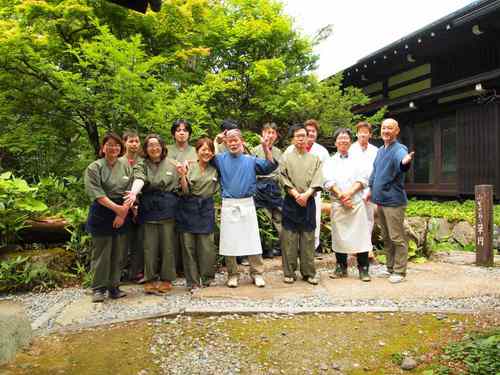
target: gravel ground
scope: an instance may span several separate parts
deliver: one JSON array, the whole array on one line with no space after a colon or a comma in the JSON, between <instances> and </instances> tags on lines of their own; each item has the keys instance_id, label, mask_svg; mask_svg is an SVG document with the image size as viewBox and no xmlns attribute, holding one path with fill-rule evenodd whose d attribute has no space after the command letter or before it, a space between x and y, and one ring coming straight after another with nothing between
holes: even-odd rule
<instances>
[{"instance_id":1,"label":"gravel ground","mask_svg":"<svg viewBox=\"0 0 500 375\"><path fill-rule=\"evenodd\" d=\"M63 289L57 289L49 292L35 293L25 293L21 294L0 296L0 301L5 300L9 300L22 303L29 319L33 322L41 316L49 311L49 309L55 306L60 306L60 309L81 298L85 295L85 290L80 288L65 288Z\"/></svg>"},{"instance_id":2,"label":"gravel ground","mask_svg":"<svg viewBox=\"0 0 500 375\"><path fill-rule=\"evenodd\" d=\"M163 374L178 375L191 374L195 375L208 374L218 374L227 375L238 374L243 367L248 373L257 374L263 373L263 369L256 361L247 354L242 356L242 346L230 339L229 335L220 329L220 323L230 319L239 319L239 315L228 315L230 316L208 318L205 323L198 321L199 326L203 325L203 333L196 329L196 325L193 330L191 318L179 316L172 320L161 319L148 323L156 328L166 324L170 325L168 333L160 332L153 337L150 351L155 357L155 364L159 366ZM164 353L171 353L166 357Z\"/></svg>"},{"instance_id":3,"label":"gravel ground","mask_svg":"<svg viewBox=\"0 0 500 375\"><path fill-rule=\"evenodd\" d=\"M93 312L80 324L101 324L118 320L127 320L162 314L183 312L187 309L191 310L232 312L241 311L276 311L281 313L338 308L382 308L408 310L459 310L476 311L482 309L500 310L500 295L489 295L467 298L454 299L450 298L404 299L400 300L380 299L343 299L333 298L323 289L319 288L317 295L306 297L302 296L294 297L278 297L268 300L209 298L201 298L194 296L189 292L167 295L159 302L155 304L136 304L116 303L112 301L92 305ZM0 300L10 300L22 303L30 320L34 322L44 315L48 315L47 322L43 325L49 329L55 328L54 323L59 315L69 304L82 298L87 291L77 288L66 288L44 293L31 293L2 296ZM500 268L490 269L464 266L463 272L467 272L476 277L484 276L494 279L500 275ZM371 273L373 277L379 276L384 267L376 265L371 267ZM217 285L223 285L225 281L225 274L217 274L216 279ZM185 285L185 279L179 279L174 285L181 287ZM355 277L358 272L354 269L349 269L350 274ZM249 275L242 275L242 279L249 279ZM281 271L275 271L275 275L280 275ZM413 272L419 271L410 269L409 274ZM329 270L320 270L321 274ZM202 355L195 353L191 355Z\"/></svg>"}]
</instances>

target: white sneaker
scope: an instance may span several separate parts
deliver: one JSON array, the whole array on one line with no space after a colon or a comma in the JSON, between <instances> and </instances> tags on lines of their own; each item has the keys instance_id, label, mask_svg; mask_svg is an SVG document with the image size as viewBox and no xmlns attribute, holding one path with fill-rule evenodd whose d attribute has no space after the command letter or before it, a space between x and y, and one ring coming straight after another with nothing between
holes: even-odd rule
<instances>
[{"instance_id":1,"label":"white sneaker","mask_svg":"<svg viewBox=\"0 0 500 375\"><path fill-rule=\"evenodd\" d=\"M236 276L230 276L227 281L226 285L231 288L235 288L238 287L238 277Z\"/></svg>"},{"instance_id":2,"label":"white sneaker","mask_svg":"<svg viewBox=\"0 0 500 375\"><path fill-rule=\"evenodd\" d=\"M380 271L379 276L385 278L389 278L393 273L390 272L386 269Z\"/></svg>"},{"instance_id":3,"label":"white sneaker","mask_svg":"<svg viewBox=\"0 0 500 375\"><path fill-rule=\"evenodd\" d=\"M400 283L404 281L405 281L405 276L399 274L393 273L395 274L390 275L389 280L389 282L394 284L396 283Z\"/></svg>"},{"instance_id":4,"label":"white sneaker","mask_svg":"<svg viewBox=\"0 0 500 375\"><path fill-rule=\"evenodd\" d=\"M254 284L258 287L265 287L266 283L264 279L261 275L256 275L252 278L254 279Z\"/></svg>"},{"instance_id":5,"label":"white sneaker","mask_svg":"<svg viewBox=\"0 0 500 375\"><path fill-rule=\"evenodd\" d=\"M306 280L309 284L314 285L318 285L320 281L319 276L317 275L313 276L315 277L310 277Z\"/></svg>"}]
</instances>

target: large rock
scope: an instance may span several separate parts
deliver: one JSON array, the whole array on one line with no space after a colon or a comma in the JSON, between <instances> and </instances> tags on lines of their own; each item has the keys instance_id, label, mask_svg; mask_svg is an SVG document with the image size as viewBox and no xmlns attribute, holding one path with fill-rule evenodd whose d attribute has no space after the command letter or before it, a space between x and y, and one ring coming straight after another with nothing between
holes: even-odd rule
<instances>
[{"instance_id":1,"label":"large rock","mask_svg":"<svg viewBox=\"0 0 500 375\"><path fill-rule=\"evenodd\" d=\"M15 356L18 349L27 345L31 342L32 332L30 322L21 306L13 303L4 301L6 302L0 302L0 365L11 361Z\"/></svg>"},{"instance_id":2,"label":"large rock","mask_svg":"<svg viewBox=\"0 0 500 375\"><path fill-rule=\"evenodd\" d=\"M401 365L401 369L408 371L412 370L417 367L418 364L417 364L416 360L411 357L405 357L402 362Z\"/></svg>"},{"instance_id":3,"label":"large rock","mask_svg":"<svg viewBox=\"0 0 500 375\"><path fill-rule=\"evenodd\" d=\"M456 241L461 245L464 246L475 243L475 232L473 226L469 223L465 221L461 221L454 226L452 233L452 238Z\"/></svg>"},{"instance_id":4,"label":"large rock","mask_svg":"<svg viewBox=\"0 0 500 375\"><path fill-rule=\"evenodd\" d=\"M453 226L449 223L447 219L441 218L431 218L429 221L428 229L434 232L434 237L437 241L441 242L446 241L452 236L452 230Z\"/></svg>"},{"instance_id":5,"label":"large rock","mask_svg":"<svg viewBox=\"0 0 500 375\"><path fill-rule=\"evenodd\" d=\"M46 265L48 269L60 272L68 272L75 260L75 253L63 248L49 248L51 249L32 250L28 250L9 252L1 255L0 260L5 259L11 259L20 256L24 257L28 256L31 263L37 263Z\"/></svg>"},{"instance_id":6,"label":"large rock","mask_svg":"<svg viewBox=\"0 0 500 375\"><path fill-rule=\"evenodd\" d=\"M418 247L425 246L426 237L427 233L428 219L424 217L408 217L405 221L405 228L406 234L408 239L413 239Z\"/></svg>"}]
</instances>

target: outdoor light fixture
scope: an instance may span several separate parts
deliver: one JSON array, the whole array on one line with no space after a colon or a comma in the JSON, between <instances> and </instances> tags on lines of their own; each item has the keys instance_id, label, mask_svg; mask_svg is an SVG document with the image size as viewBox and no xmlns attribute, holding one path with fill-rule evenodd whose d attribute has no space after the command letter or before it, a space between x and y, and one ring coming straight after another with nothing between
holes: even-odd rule
<instances>
[{"instance_id":1,"label":"outdoor light fixture","mask_svg":"<svg viewBox=\"0 0 500 375\"><path fill-rule=\"evenodd\" d=\"M477 24L475 25L473 25L472 29L472 33L477 36L478 36L484 33L480 28L481 27Z\"/></svg>"},{"instance_id":2,"label":"outdoor light fixture","mask_svg":"<svg viewBox=\"0 0 500 375\"><path fill-rule=\"evenodd\" d=\"M408 49L409 48L408 44L405 44L405 49Z\"/></svg>"},{"instance_id":3,"label":"outdoor light fixture","mask_svg":"<svg viewBox=\"0 0 500 375\"><path fill-rule=\"evenodd\" d=\"M416 62L416 61L412 54L407 54L407 56L406 57L408 62L412 63Z\"/></svg>"},{"instance_id":4,"label":"outdoor light fixture","mask_svg":"<svg viewBox=\"0 0 500 375\"><path fill-rule=\"evenodd\" d=\"M477 83L475 86L475 91L483 91L483 88L481 83Z\"/></svg>"},{"instance_id":5,"label":"outdoor light fixture","mask_svg":"<svg viewBox=\"0 0 500 375\"><path fill-rule=\"evenodd\" d=\"M418 38L417 42L420 43L422 42L422 39L420 38Z\"/></svg>"},{"instance_id":6,"label":"outdoor light fixture","mask_svg":"<svg viewBox=\"0 0 500 375\"><path fill-rule=\"evenodd\" d=\"M435 35L434 31L433 33L432 31L430 34L431 37L434 37Z\"/></svg>"},{"instance_id":7,"label":"outdoor light fixture","mask_svg":"<svg viewBox=\"0 0 500 375\"><path fill-rule=\"evenodd\" d=\"M387 56L385 55L382 57L385 59L387 59Z\"/></svg>"},{"instance_id":8,"label":"outdoor light fixture","mask_svg":"<svg viewBox=\"0 0 500 375\"><path fill-rule=\"evenodd\" d=\"M413 109L417 108L416 107L413 101L412 101L410 102L409 103L409 108Z\"/></svg>"},{"instance_id":9,"label":"outdoor light fixture","mask_svg":"<svg viewBox=\"0 0 500 375\"><path fill-rule=\"evenodd\" d=\"M373 64L376 64L376 60L373 60Z\"/></svg>"},{"instance_id":10,"label":"outdoor light fixture","mask_svg":"<svg viewBox=\"0 0 500 375\"><path fill-rule=\"evenodd\" d=\"M451 25L449 24L446 25L446 30L450 30L451 29Z\"/></svg>"},{"instance_id":11,"label":"outdoor light fixture","mask_svg":"<svg viewBox=\"0 0 500 375\"><path fill-rule=\"evenodd\" d=\"M397 50L394 50L394 54L396 55L397 54Z\"/></svg>"}]
</instances>

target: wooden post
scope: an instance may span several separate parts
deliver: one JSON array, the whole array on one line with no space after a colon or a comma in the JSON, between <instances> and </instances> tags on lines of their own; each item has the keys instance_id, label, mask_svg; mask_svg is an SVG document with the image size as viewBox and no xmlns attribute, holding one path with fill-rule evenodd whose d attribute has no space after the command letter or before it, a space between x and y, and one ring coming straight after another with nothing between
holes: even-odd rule
<instances>
[{"instance_id":1,"label":"wooden post","mask_svg":"<svg viewBox=\"0 0 500 375\"><path fill-rule=\"evenodd\" d=\"M476 222L475 226L476 238L476 265L481 266L492 267L494 264L493 241L493 185L475 185L475 214Z\"/></svg>"}]
</instances>

